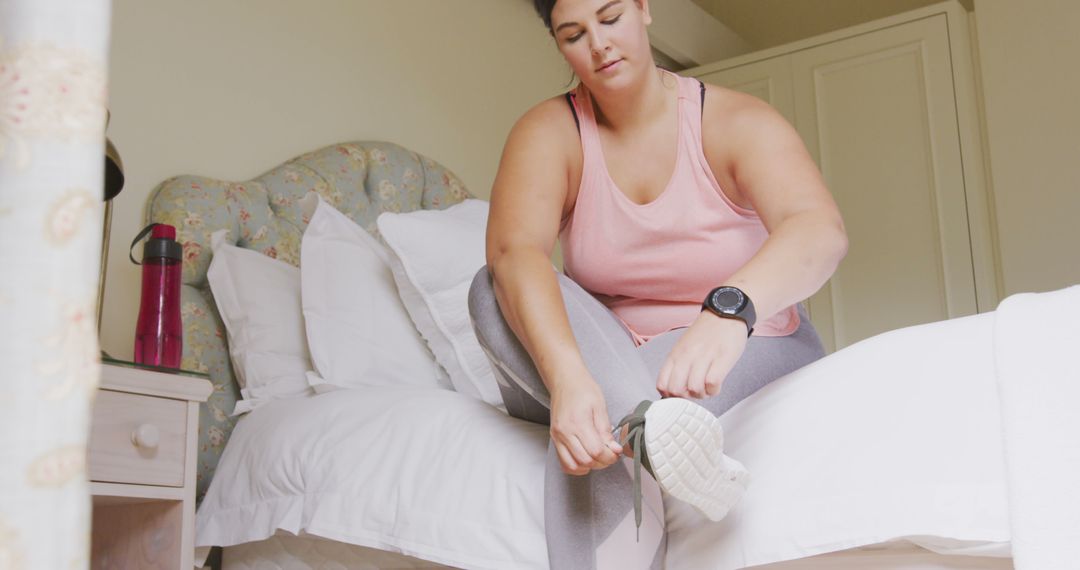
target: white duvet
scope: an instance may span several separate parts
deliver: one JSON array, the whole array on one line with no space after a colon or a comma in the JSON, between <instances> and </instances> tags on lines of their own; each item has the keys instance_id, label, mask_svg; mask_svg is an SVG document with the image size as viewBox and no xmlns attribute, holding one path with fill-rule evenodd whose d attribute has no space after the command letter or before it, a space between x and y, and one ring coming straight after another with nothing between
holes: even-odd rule
<instances>
[{"instance_id":1,"label":"white duvet","mask_svg":"<svg viewBox=\"0 0 1080 570\"><path fill-rule=\"evenodd\" d=\"M853 345L769 385L723 415L727 452L752 471L751 489L726 520L710 524L684 505L667 500L668 567L727 570L902 539L944 553L1008 556L1011 537L1001 411L994 365L994 313L892 331ZM447 390L384 387L337 391L309 398L271 402L242 419L233 433L209 490L197 514L196 546L231 545L267 538L278 529L393 551L457 567L493 569L547 569L543 522L543 464L547 442L547 428L511 418L479 401Z\"/></svg>"},{"instance_id":2,"label":"white duvet","mask_svg":"<svg viewBox=\"0 0 1080 570\"><path fill-rule=\"evenodd\" d=\"M742 461L752 475L751 486L741 502L725 520L711 524L684 505L668 502L669 568L732 569L804 557L901 539L944 554L1008 556L1010 535L1000 421L991 347L994 315L987 314L895 330L852 345L770 384L723 414L726 453Z\"/></svg>"},{"instance_id":3,"label":"white duvet","mask_svg":"<svg viewBox=\"0 0 1080 570\"><path fill-rule=\"evenodd\" d=\"M1080 285L1048 293L1015 295L1002 302L996 314L994 345L997 379L1001 400L1013 549L1016 570L1070 570L1080 566L1080 412Z\"/></svg>"},{"instance_id":4,"label":"white duvet","mask_svg":"<svg viewBox=\"0 0 1080 570\"><path fill-rule=\"evenodd\" d=\"M398 552L453 566L496 569L548 567L543 526L542 488L547 437L546 427L514 419L480 401L445 389L373 387L335 391L304 399L272 401L239 421L196 516L196 546L231 545L268 538L279 528L294 533L304 532L334 540Z\"/></svg>"}]
</instances>

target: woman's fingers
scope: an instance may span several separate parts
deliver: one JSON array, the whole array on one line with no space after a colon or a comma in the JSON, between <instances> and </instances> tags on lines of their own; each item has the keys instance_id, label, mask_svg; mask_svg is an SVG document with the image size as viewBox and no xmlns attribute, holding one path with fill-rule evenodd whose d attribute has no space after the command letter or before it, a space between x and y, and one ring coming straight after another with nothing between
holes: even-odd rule
<instances>
[{"instance_id":1,"label":"woman's fingers","mask_svg":"<svg viewBox=\"0 0 1080 570\"><path fill-rule=\"evenodd\" d=\"M721 391L723 383L732 366L724 358L718 358L711 363L705 377L705 397L712 397L718 395Z\"/></svg>"},{"instance_id":2,"label":"woman's fingers","mask_svg":"<svg viewBox=\"0 0 1080 570\"><path fill-rule=\"evenodd\" d=\"M556 447L564 472L582 475L593 469L601 469L616 463L622 450L612 435L611 426L602 392L595 383L583 383L568 391L558 391L553 394L552 403L551 438Z\"/></svg>"},{"instance_id":3,"label":"woman's fingers","mask_svg":"<svg viewBox=\"0 0 1080 570\"><path fill-rule=\"evenodd\" d=\"M670 397L670 376L673 363L669 355L665 360L660 371L656 386L658 391L662 397Z\"/></svg>"},{"instance_id":4,"label":"woman's fingers","mask_svg":"<svg viewBox=\"0 0 1080 570\"><path fill-rule=\"evenodd\" d=\"M597 410L594 414L594 426L600 438L602 444L614 454L610 459L609 465L617 459L617 454L621 452L621 447L616 440L612 433L613 429L609 420L606 410Z\"/></svg>"},{"instance_id":5,"label":"woman's fingers","mask_svg":"<svg viewBox=\"0 0 1080 570\"><path fill-rule=\"evenodd\" d=\"M705 397L706 393L705 389L706 375L709 369L711 362L707 360L703 360L699 358L690 364L687 375L687 391L690 396L697 399Z\"/></svg>"},{"instance_id":6,"label":"woman's fingers","mask_svg":"<svg viewBox=\"0 0 1080 570\"><path fill-rule=\"evenodd\" d=\"M584 427L583 431L577 435L576 439L580 447L588 456L588 462L586 465L591 469L600 469L611 465L617 459L614 453L603 441L600 434L595 431L595 427L590 424Z\"/></svg>"},{"instance_id":7,"label":"woman's fingers","mask_svg":"<svg viewBox=\"0 0 1080 570\"><path fill-rule=\"evenodd\" d=\"M593 469L600 469L610 466L619 458L616 452L602 440L601 432L597 432L593 424L582 425L583 430L576 434L566 434L557 441L557 451L565 451L560 454L560 459L564 466L564 471L576 475L582 475ZM613 439L612 443L617 446Z\"/></svg>"},{"instance_id":8,"label":"woman's fingers","mask_svg":"<svg viewBox=\"0 0 1080 570\"><path fill-rule=\"evenodd\" d=\"M605 468L613 464L618 460L618 456L614 450L606 444L599 444L598 452L593 457L593 468L598 469Z\"/></svg>"},{"instance_id":9,"label":"woman's fingers","mask_svg":"<svg viewBox=\"0 0 1080 570\"><path fill-rule=\"evenodd\" d=\"M579 465L592 469L601 469L613 463L616 458L613 452L601 442L600 437L594 433L581 433L571 439L570 448ZM588 427L591 432L591 426Z\"/></svg>"},{"instance_id":10,"label":"woman's fingers","mask_svg":"<svg viewBox=\"0 0 1080 570\"><path fill-rule=\"evenodd\" d=\"M742 323L732 319L721 319L707 312L701 314L674 345L661 370L656 387L664 397L705 398L719 394L724 380L740 357L746 347L745 327L741 328Z\"/></svg>"},{"instance_id":11,"label":"woman's fingers","mask_svg":"<svg viewBox=\"0 0 1080 570\"><path fill-rule=\"evenodd\" d=\"M664 397L676 397L702 399L718 394L723 381L731 367L727 355L722 355L715 358L695 357L681 355L677 357L670 357L662 369L657 385L658 390Z\"/></svg>"},{"instance_id":12,"label":"woman's fingers","mask_svg":"<svg viewBox=\"0 0 1080 570\"><path fill-rule=\"evenodd\" d=\"M600 444L597 457L590 456L584 445L576 437L565 443L556 442L556 452L560 460L562 470L567 474L580 476L588 473L592 470L605 468L617 461L618 457L609 447Z\"/></svg>"},{"instance_id":13,"label":"woman's fingers","mask_svg":"<svg viewBox=\"0 0 1080 570\"><path fill-rule=\"evenodd\" d=\"M672 369L668 381L668 391L671 396L685 398L689 396L687 387L688 375L688 367L680 360L678 361L673 361Z\"/></svg>"},{"instance_id":14,"label":"woman's fingers","mask_svg":"<svg viewBox=\"0 0 1080 570\"><path fill-rule=\"evenodd\" d=\"M565 473L572 475L585 475L589 470L579 466L565 444L559 441L555 441L556 454L559 458L562 469Z\"/></svg>"},{"instance_id":15,"label":"woman's fingers","mask_svg":"<svg viewBox=\"0 0 1080 570\"><path fill-rule=\"evenodd\" d=\"M571 435L566 438L566 445L576 463L581 467L592 468L593 459L577 436Z\"/></svg>"}]
</instances>

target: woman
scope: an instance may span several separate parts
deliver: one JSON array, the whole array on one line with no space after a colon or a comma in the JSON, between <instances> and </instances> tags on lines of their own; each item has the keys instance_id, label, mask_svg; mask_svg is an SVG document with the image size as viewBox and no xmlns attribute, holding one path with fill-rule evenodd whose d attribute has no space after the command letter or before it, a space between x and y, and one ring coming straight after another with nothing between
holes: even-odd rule
<instances>
[{"instance_id":1,"label":"woman","mask_svg":"<svg viewBox=\"0 0 1080 570\"><path fill-rule=\"evenodd\" d=\"M678 421L644 423L659 438L674 424L708 411L709 421L769 382L823 355L818 337L798 305L828 280L848 248L840 215L798 135L772 107L752 97L666 72L654 64L646 31L651 19L648 0L534 0L538 11L581 84L572 92L540 103L519 119L508 138L492 193L487 238L487 266L478 273L470 291L470 309L479 340L493 363L510 414L552 426L545 491L545 520L551 568L659 568L665 549L660 494L647 490L648 516L635 520L632 470L612 464L633 452L614 438L612 419L632 415L620 435L641 424L643 409L660 399ZM738 463L725 458L703 438L690 439L685 454L708 453L719 470L689 501L715 520L738 498L739 486L719 479L742 480ZM557 238L563 245L565 276L554 273L549 259ZM638 451L637 460L657 460L656 449Z\"/></svg>"}]
</instances>

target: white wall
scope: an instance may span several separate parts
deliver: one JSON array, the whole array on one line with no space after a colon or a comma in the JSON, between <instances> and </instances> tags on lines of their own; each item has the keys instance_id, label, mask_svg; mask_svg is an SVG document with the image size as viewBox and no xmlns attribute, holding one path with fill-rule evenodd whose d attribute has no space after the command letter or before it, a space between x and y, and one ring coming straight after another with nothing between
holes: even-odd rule
<instances>
[{"instance_id":1,"label":"white wall","mask_svg":"<svg viewBox=\"0 0 1080 570\"><path fill-rule=\"evenodd\" d=\"M108 133L122 154L127 184L115 203L102 335L102 347L115 357L130 358L140 289L138 268L127 260L128 245L142 225L144 206L151 189L162 180L176 174L195 174L234 180L248 179L302 152L340 141L377 139L396 142L439 161L459 175L475 195L488 197L505 137L516 118L531 105L564 90L571 75L530 2L502 0L321 0L317 2L240 0L114 0L109 102L112 118Z\"/></svg>"},{"instance_id":2,"label":"white wall","mask_svg":"<svg viewBox=\"0 0 1080 570\"><path fill-rule=\"evenodd\" d=\"M1080 51L1080 4L1074 0L1033 0L1022 2L1002 0L975 0L975 17L982 76L989 153L1004 295L1027 291L1045 291L1080 283L1080 97L1080 73L1075 60Z\"/></svg>"}]
</instances>

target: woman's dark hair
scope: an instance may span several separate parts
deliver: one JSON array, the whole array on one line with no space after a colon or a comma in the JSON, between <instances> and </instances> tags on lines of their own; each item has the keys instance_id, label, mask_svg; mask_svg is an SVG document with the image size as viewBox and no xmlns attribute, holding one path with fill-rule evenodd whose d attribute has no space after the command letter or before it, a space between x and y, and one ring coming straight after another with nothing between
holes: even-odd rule
<instances>
[{"instance_id":1,"label":"woman's dark hair","mask_svg":"<svg viewBox=\"0 0 1080 570\"><path fill-rule=\"evenodd\" d=\"M552 32L552 24L551 15L557 0L534 0L534 6L538 14L542 19L546 27Z\"/></svg>"}]
</instances>

